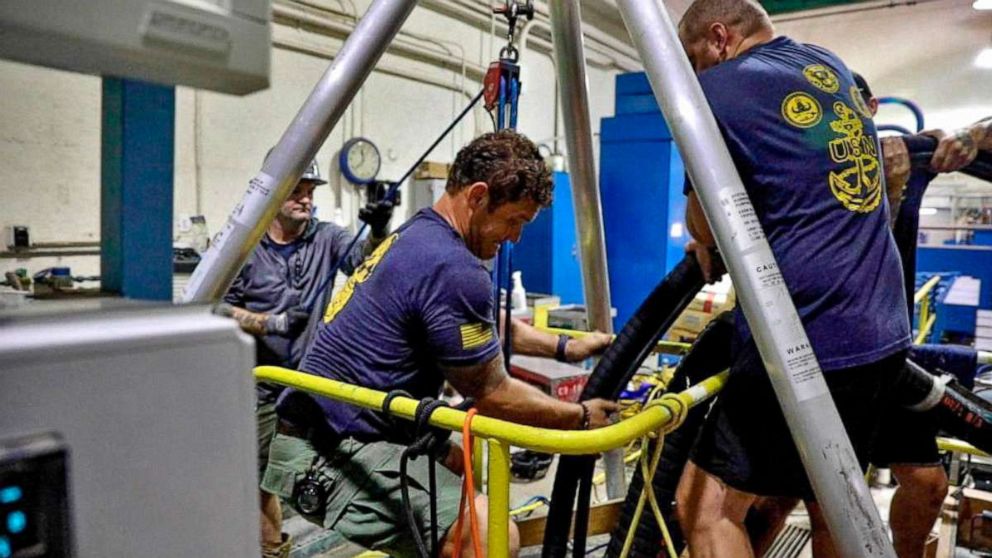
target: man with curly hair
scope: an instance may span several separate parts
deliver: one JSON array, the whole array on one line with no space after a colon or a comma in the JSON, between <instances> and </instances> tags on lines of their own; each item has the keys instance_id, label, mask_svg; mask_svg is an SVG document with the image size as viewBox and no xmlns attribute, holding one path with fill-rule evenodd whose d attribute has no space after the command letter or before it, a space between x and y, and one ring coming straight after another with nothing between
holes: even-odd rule
<instances>
[{"instance_id":1,"label":"man with curly hair","mask_svg":"<svg viewBox=\"0 0 992 558\"><path fill-rule=\"evenodd\" d=\"M524 226L552 201L552 178L532 141L510 130L480 136L458 153L447 183L445 195L431 208L424 209L387 238L356 271L326 309L322 325L301 366L308 373L382 391L404 390L415 398L438 397L445 379L464 396L473 398L480 414L542 427L566 429L593 428L608 424L608 415L617 408L614 402L592 400L578 404L559 401L506 374L493 313L493 286L483 262L495 256L502 242L519 240ZM417 556L401 496L400 454L412 440L407 421L391 421L377 412L287 389L277 407L281 419L262 486L283 497L308 519L362 546L401 558ZM455 549L453 525L457 518L462 468L459 450L451 446L435 458L446 466L437 470L438 530L447 533L441 545L441 556L451 556ZM409 461L410 504L424 541L430 540L429 491L427 459ZM462 556L474 556L465 520ZM478 495L479 521L485 526L485 498ZM511 524L511 554L516 554L518 536Z\"/></svg>"}]
</instances>

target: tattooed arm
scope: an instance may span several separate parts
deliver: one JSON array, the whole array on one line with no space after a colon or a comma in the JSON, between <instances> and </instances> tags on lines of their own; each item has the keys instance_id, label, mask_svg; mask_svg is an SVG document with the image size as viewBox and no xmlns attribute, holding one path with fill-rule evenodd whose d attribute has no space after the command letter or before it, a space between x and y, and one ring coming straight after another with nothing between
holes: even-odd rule
<instances>
[{"instance_id":1,"label":"tattooed arm","mask_svg":"<svg viewBox=\"0 0 992 558\"><path fill-rule=\"evenodd\" d=\"M933 130L922 132L940 140L931 160L931 169L935 172L953 172L971 163L977 155L979 149L992 149L992 117L988 117L969 126L948 134L940 130Z\"/></svg>"},{"instance_id":2,"label":"tattooed arm","mask_svg":"<svg viewBox=\"0 0 992 558\"><path fill-rule=\"evenodd\" d=\"M232 318L237 321L242 330L250 334L260 336L267 334L266 324L270 317L268 313L257 313L225 303L216 305L214 312L219 315Z\"/></svg>"}]
</instances>

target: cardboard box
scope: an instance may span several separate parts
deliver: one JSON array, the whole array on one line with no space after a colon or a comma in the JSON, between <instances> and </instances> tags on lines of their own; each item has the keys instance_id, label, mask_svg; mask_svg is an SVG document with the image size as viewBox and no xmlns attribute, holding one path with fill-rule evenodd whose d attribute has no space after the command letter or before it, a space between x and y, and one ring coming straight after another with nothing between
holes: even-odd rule
<instances>
[{"instance_id":1,"label":"cardboard box","mask_svg":"<svg viewBox=\"0 0 992 558\"><path fill-rule=\"evenodd\" d=\"M735 294L730 279L726 277L721 282L713 285L706 285L689 304L684 312L677 318L670 331L678 333L665 336L672 341L681 341L675 336L688 337L692 340L718 315L733 308L736 301Z\"/></svg>"},{"instance_id":2,"label":"cardboard box","mask_svg":"<svg viewBox=\"0 0 992 558\"><path fill-rule=\"evenodd\" d=\"M450 165L446 163L426 161L418 166L413 177L416 179L447 179L450 169Z\"/></svg>"},{"instance_id":3,"label":"cardboard box","mask_svg":"<svg viewBox=\"0 0 992 558\"><path fill-rule=\"evenodd\" d=\"M510 368L510 375L535 386L547 394L560 400L570 402L577 402L591 372L587 370L572 364L562 363L552 359L519 355L511 357Z\"/></svg>"}]
</instances>

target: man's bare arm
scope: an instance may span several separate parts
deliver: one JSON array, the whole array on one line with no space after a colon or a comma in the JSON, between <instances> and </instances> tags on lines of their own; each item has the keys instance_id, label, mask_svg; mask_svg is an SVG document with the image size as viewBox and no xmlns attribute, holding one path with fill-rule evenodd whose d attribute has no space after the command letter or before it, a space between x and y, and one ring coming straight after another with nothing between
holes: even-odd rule
<instances>
[{"instance_id":1,"label":"man's bare arm","mask_svg":"<svg viewBox=\"0 0 992 558\"><path fill-rule=\"evenodd\" d=\"M582 426L584 411L582 405L564 402L550 397L536 388L509 376L504 368L502 355L498 354L487 362L465 367L441 367L446 378L456 390L464 396L475 399L477 408L481 414L492 417L539 427L561 429L576 429ZM599 399L586 401L585 405L589 412L589 428L597 428L609 424L609 415L618 408L615 403Z\"/></svg>"},{"instance_id":2,"label":"man's bare arm","mask_svg":"<svg viewBox=\"0 0 992 558\"><path fill-rule=\"evenodd\" d=\"M966 166L974 160L979 150L992 150L992 117L988 117L968 126L955 131L949 134L941 130L928 130L921 133L937 138L938 144L931 161L931 170L935 172L953 172Z\"/></svg>"},{"instance_id":3,"label":"man's bare arm","mask_svg":"<svg viewBox=\"0 0 992 558\"><path fill-rule=\"evenodd\" d=\"M978 150L988 150L992 151L992 116L989 116L973 124L971 128L973 134L978 144Z\"/></svg>"},{"instance_id":4,"label":"man's bare arm","mask_svg":"<svg viewBox=\"0 0 992 558\"><path fill-rule=\"evenodd\" d=\"M704 246L713 248L716 244L715 239L703 212L701 205L695 192L689 192L687 199L686 214L686 225L693 239Z\"/></svg>"},{"instance_id":5,"label":"man's bare arm","mask_svg":"<svg viewBox=\"0 0 992 558\"><path fill-rule=\"evenodd\" d=\"M519 319L513 318L511 324L513 351L516 354L549 358L555 358L559 339L557 335L542 331ZM601 332L595 331L578 338L569 339L565 346L565 362L578 362L602 353L612 341L612 336ZM502 337L506 310L500 309L500 332Z\"/></svg>"}]
</instances>

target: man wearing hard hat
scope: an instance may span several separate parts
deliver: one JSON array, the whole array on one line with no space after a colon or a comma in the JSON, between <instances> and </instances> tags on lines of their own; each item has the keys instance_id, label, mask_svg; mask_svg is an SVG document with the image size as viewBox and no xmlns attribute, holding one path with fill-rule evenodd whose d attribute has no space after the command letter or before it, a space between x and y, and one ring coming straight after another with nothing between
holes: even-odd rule
<instances>
[{"instance_id":1,"label":"man wearing hard hat","mask_svg":"<svg viewBox=\"0 0 992 558\"><path fill-rule=\"evenodd\" d=\"M336 268L349 275L388 233L393 207L391 201L372 204L361 211L359 217L370 225L370 237L356 245L350 253L345 253L354 235L334 223L318 221L313 215L313 192L316 187L327 182L321 178L315 159L307 168L290 197L283 203L259 244L242 269L218 308L218 312L236 319L243 330L256 337L257 365L273 365L294 369L298 367L307 344L310 308L323 308L320 298L331 291L334 279L327 276ZM289 537L281 533L282 516L278 497L261 490L261 537L263 558L289 557ZM267 464L269 448L277 420L274 403L282 388L273 384L257 383L257 421L260 476Z\"/></svg>"}]
</instances>

